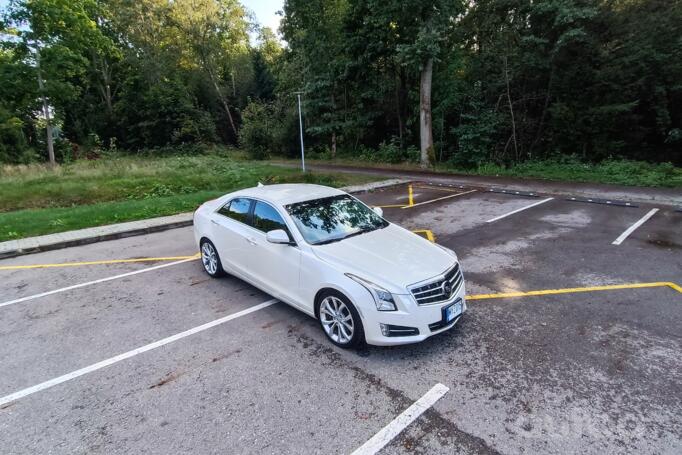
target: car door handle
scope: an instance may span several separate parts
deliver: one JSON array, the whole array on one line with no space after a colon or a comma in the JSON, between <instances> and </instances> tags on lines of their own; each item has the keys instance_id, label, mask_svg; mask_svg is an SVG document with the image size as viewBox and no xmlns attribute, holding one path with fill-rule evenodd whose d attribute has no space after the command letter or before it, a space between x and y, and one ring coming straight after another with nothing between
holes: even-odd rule
<instances>
[{"instance_id":1,"label":"car door handle","mask_svg":"<svg viewBox=\"0 0 682 455\"><path fill-rule=\"evenodd\" d=\"M248 243L250 243L252 245L256 246L257 244L256 240L250 237L247 237L246 239Z\"/></svg>"},{"instance_id":2,"label":"car door handle","mask_svg":"<svg viewBox=\"0 0 682 455\"><path fill-rule=\"evenodd\" d=\"M220 224L216 221L212 219L211 220L210 219L211 223L215 225L219 225Z\"/></svg>"}]
</instances>

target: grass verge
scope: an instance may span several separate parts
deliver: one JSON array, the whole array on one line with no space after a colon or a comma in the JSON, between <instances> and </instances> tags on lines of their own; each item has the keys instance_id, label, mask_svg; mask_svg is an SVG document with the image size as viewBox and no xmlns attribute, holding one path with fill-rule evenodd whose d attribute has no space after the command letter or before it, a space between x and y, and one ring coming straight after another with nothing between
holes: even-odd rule
<instances>
[{"instance_id":1,"label":"grass verge","mask_svg":"<svg viewBox=\"0 0 682 455\"><path fill-rule=\"evenodd\" d=\"M446 170L485 176L491 175L524 178L532 178L562 181L600 183L647 187L682 187L682 168L676 167L669 163L653 164L639 161L617 160L609 160L595 164L582 163L573 161L564 162L551 160L543 161L530 161L507 168L492 164L486 164L474 169L465 169L454 167L447 167Z\"/></svg>"},{"instance_id":2,"label":"grass verge","mask_svg":"<svg viewBox=\"0 0 682 455\"><path fill-rule=\"evenodd\" d=\"M655 164L637 161L619 160L611 160L595 164L583 163L570 160L565 161L546 160L542 161L531 161L506 168L502 166L488 163L472 168L459 167L446 163L440 164L430 170L435 172L484 176L501 176L528 179L612 184L643 187L656 187L673 188L682 187L682 168L676 167L669 163ZM413 163L389 164L357 159L337 159L333 160L323 159L317 160L310 158L306 161L312 164L332 164L362 166L368 168L389 168L399 170L421 170L417 164Z\"/></svg>"},{"instance_id":3,"label":"grass verge","mask_svg":"<svg viewBox=\"0 0 682 455\"><path fill-rule=\"evenodd\" d=\"M205 201L234 190L255 185L259 182L268 183L281 183L298 182L317 183L336 187L373 181L378 178L366 175L330 174L309 172L304 174L295 169L287 169L259 162L236 161L224 156L207 155L190 157L142 158L127 157L78 162L52 170L39 165L6 167L0 171L0 241L53 233L126 221L130 221L191 211Z\"/></svg>"}]
</instances>

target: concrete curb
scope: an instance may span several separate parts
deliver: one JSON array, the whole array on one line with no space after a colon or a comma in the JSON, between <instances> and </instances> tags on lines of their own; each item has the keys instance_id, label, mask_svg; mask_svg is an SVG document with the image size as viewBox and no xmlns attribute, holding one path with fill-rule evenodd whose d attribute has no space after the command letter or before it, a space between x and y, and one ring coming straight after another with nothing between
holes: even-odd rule
<instances>
[{"instance_id":1,"label":"concrete curb","mask_svg":"<svg viewBox=\"0 0 682 455\"><path fill-rule=\"evenodd\" d=\"M189 226L193 224L193 212L187 212L174 215L95 227L9 241L0 242L0 260L24 255L111 240L153 233L171 229ZM362 185L356 185L340 188L348 193L357 194L369 192L382 188L386 188L403 184L410 181L403 179L391 179Z\"/></svg>"},{"instance_id":2,"label":"concrete curb","mask_svg":"<svg viewBox=\"0 0 682 455\"><path fill-rule=\"evenodd\" d=\"M507 177L480 176L435 172L427 170L405 170L375 167L365 168L355 166L323 163L307 163L309 169L327 172L344 172L400 178L416 181L427 179L431 183L439 183L465 186L469 187L529 192L544 194L551 196L597 198L636 203L663 205L667 207L679 208L682 203L682 193L679 188L652 188L581 182L559 181L535 179L522 179ZM292 167L290 163L274 162L275 166Z\"/></svg>"}]
</instances>

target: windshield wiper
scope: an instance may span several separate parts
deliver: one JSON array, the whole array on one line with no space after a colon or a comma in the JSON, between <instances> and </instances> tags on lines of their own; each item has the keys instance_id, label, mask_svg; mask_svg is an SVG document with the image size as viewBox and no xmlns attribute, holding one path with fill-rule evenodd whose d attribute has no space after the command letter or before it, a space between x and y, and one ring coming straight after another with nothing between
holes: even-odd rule
<instances>
[{"instance_id":1,"label":"windshield wiper","mask_svg":"<svg viewBox=\"0 0 682 455\"><path fill-rule=\"evenodd\" d=\"M364 227L352 233L346 235L346 236L329 239L314 243L313 245L322 245L337 242L345 239L372 231L378 229L377 227Z\"/></svg>"},{"instance_id":2,"label":"windshield wiper","mask_svg":"<svg viewBox=\"0 0 682 455\"><path fill-rule=\"evenodd\" d=\"M316 242L311 245L313 245L317 246L318 245L323 245L340 241L348 237L347 236L341 237L333 238Z\"/></svg>"},{"instance_id":3,"label":"windshield wiper","mask_svg":"<svg viewBox=\"0 0 682 455\"><path fill-rule=\"evenodd\" d=\"M344 238L347 238L370 232L376 229L377 228L371 228L365 227L345 236Z\"/></svg>"}]
</instances>

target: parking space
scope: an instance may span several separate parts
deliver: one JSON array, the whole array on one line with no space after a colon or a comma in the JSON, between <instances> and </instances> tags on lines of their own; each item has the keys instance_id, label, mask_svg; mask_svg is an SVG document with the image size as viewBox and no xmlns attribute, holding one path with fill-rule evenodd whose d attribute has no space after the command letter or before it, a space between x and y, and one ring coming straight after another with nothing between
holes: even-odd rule
<instances>
[{"instance_id":1,"label":"parking space","mask_svg":"<svg viewBox=\"0 0 682 455\"><path fill-rule=\"evenodd\" d=\"M358 196L368 204L383 207L385 217L430 240L455 249L461 258L470 297L470 311L456 328L417 345L344 351L329 344L315 321L235 278L209 279L196 259L191 227L0 261L0 328L0 453L351 453L366 443L439 383L448 389L378 446L385 453L577 453L612 452L674 453L682 451L682 387L681 290L665 283L682 284L682 214L666 207L647 206L631 207L571 201L549 196L494 193L485 188L444 187L423 181ZM559 289L564 293L540 292L518 297L490 298L489 294ZM655 208L655 212L617 245L614 241ZM12 268L53 263L49 268ZM619 290L605 285L625 285Z\"/></svg>"},{"instance_id":2,"label":"parking space","mask_svg":"<svg viewBox=\"0 0 682 455\"><path fill-rule=\"evenodd\" d=\"M199 453L314 452L323 446L340 453L347 451L367 433L355 425L359 416L374 416L380 420L390 420L395 409L390 397L379 387L368 390L366 378L356 375L333 358L321 339L305 341L305 334L299 334L299 325L308 323L307 317L285 306L276 306L248 316L231 325L194 335L192 339L141 354L116 365L27 398L6 411L15 408L7 418L20 431L2 442L29 452L42 452L56 441L64 442L59 451L70 453L78 451L116 453L171 453L184 452ZM46 406L53 410L55 421L41 413ZM310 382L304 391L293 385ZM322 415L329 429L319 425ZM310 351L313 341L318 349L316 354ZM37 422L41 431L35 431Z\"/></svg>"},{"instance_id":3,"label":"parking space","mask_svg":"<svg viewBox=\"0 0 682 455\"><path fill-rule=\"evenodd\" d=\"M80 283L104 278L181 260L197 253L196 248L191 243L191 237L187 238L187 230L177 229L153 234L126 238L114 241L102 242L82 246L7 259L0 261L0 274L2 278L2 295L0 303ZM119 260L141 260L138 262L116 262ZM50 265L55 266L46 268L36 267L42 265ZM93 261L97 264L86 264ZM35 267L27 269L19 267Z\"/></svg>"}]
</instances>

